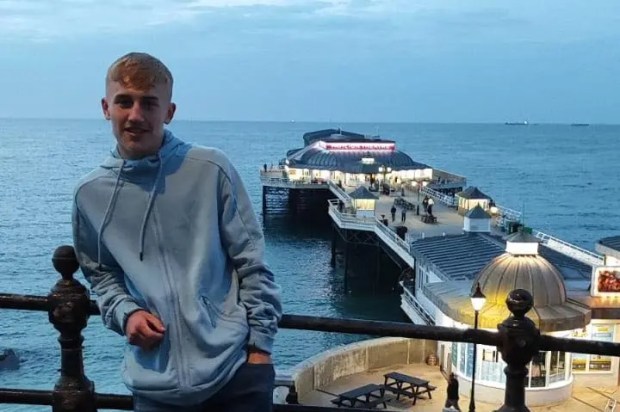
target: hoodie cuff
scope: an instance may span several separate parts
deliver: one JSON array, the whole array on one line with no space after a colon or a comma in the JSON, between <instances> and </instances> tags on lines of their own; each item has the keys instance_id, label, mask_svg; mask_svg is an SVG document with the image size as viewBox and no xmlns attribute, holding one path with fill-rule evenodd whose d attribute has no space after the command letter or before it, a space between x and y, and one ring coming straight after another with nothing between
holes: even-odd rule
<instances>
[{"instance_id":1,"label":"hoodie cuff","mask_svg":"<svg viewBox=\"0 0 620 412\"><path fill-rule=\"evenodd\" d=\"M125 329L127 320L131 314L137 311L144 309L132 300L127 299L127 300L118 305L115 311L115 321L119 328L119 330L124 337L125 334Z\"/></svg>"},{"instance_id":2,"label":"hoodie cuff","mask_svg":"<svg viewBox=\"0 0 620 412\"><path fill-rule=\"evenodd\" d=\"M270 335L265 334L251 328L250 333L250 337L248 343L248 347L254 347L264 352L271 354L272 352L274 337Z\"/></svg>"}]
</instances>

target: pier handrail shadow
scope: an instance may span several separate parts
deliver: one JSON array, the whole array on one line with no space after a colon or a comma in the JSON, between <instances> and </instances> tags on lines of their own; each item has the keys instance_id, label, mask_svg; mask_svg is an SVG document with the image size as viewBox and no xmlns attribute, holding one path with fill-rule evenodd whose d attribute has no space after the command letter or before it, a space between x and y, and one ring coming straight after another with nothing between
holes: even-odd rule
<instances>
[{"instance_id":1,"label":"pier handrail shadow","mask_svg":"<svg viewBox=\"0 0 620 412\"><path fill-rule=\"evenodd\" d=\"M463 329L405 323L331 318L288 314L284 314L279 324L280 328L390 337L396 337L470 343L496 346L506 364L506 386L504 403L496 412L526 411L524 379L527 373L526 365L539 350L548 350L616 356L620 353L620 344L614 343L552 337L540 334L533 321L524 316L532 308L533 298L527 290L517 289L508 295L506 302L512 315L498 325L498 332L476 329ZM0 309L39 311L47 312L49 320L60 333L61 359L60 375L53 390L31 390L15 388L0 388L0 404L50 405L54 412L93 412L101 408L124 410L132 410L132 396L97 393L93 382L88 379L84 372L82 352L82 330L86 327L89 316L100 314L98 307L90 298L87 288L73 277L79 266L72 246L61 246L55 250L52 260L54 267L62 276L47 296L0 294ZM286 379L280 381L275 383L286 384L290 389L286 404L274 404L274 411L281 412L359 411L359 409L299 405L295 385Z\"/></svg>"}]
</instances>

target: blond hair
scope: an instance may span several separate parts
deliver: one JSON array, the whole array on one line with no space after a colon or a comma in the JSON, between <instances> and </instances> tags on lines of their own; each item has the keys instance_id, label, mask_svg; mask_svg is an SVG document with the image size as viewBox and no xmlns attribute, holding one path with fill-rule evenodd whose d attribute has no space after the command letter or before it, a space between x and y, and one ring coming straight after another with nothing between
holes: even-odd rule
<instances>
[{"instance_id":1,"label":"blond hair","mask_svg":"<svg viewBox=\"0 0 620 412\"><path fill-rule=\"evenodd\" d=\"M173 78L169 69L158 59L146 53L136 52L131 52L121 57L114 61L107 71L106 80L106 86L111 82L118 82L124 87L133 88L139 90L148 90L160 84L167 85L171 97L172 94Z\"/></svg>"}]
</instances>

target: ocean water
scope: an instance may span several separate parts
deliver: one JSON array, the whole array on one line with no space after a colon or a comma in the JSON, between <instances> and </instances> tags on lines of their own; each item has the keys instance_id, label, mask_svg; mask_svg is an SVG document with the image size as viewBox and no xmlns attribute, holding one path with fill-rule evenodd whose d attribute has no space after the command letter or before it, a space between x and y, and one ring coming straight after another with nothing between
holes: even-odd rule
<instances>
[{"instance_id":1,"label":"ocean water","mask_svg":"<svg viewBox=\"0 0 620 412\"><path fill-rule=\"evenodd\" d=\"M258 172L263 163L277 163L289 149L303 146L303 132L333 127L395 139L399 148L420 162L462 175L502 205L523 211L527 225L591 250L598 239L620 233L620 126L571 127L566 125L544 125L518 126L463 124L359 124L175 121L170 128L180 137L190 142L218 147L226 152L240 171L265 230L268 261L283 289L285 313L384 320L402 320L397 296L344 295L341 269L330 267L330 233L328 229L289 221L285 217L260 217L261 189ZM96 120L0 120L0 293L46 294L58 278L49 261L56 246L71 243L70 213L73 187L79 178L100 163L113 144L108 123ZM0 348L15 348L23 362L17 371L0 370L0 387L50 389L58 378L59 352L56 333L43 313L0 311ZM124 339L103 327L99 318L89 319L84 342L85 373L95 382L97 391L107 393L128 393L120 381L120 364ZM323 333L282 330L278 336L274 357L277 368L287 368L326 349L353 341L362 337ZM49 411L44 407L0 405L0 411Z\"/></svg>"}]
</instances>

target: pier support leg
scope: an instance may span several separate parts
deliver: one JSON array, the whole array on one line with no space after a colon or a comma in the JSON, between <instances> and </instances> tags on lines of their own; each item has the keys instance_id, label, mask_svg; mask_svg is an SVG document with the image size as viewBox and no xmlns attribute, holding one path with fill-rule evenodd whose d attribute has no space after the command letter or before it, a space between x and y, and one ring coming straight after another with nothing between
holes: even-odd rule
<instances>
[{"instance_id":1,"label":"pier support leg","mask_svg":"<svg viewBox=\"0 0 620 412\"><path fill-rule=\"evenodd\" d=\"M335 228L332 228L332 235L331 254L331 258L330 263L332 267L336 267L336 257L337 249L336 251L337 239L337 232Z\"/></svg>"},{"instance_id":2,"label":"pier support leg","mask_svg":"<svg viewBox=\"0 0 620 412\"><path fill-rule=\"evenodd\" d=\"M344 278L344 285L345 293L349 292L348 291L348 273L349 253L349 243L346 239L345 242L345 257Z\"/></svg>"},{"instance_id":3,"label":"pier support leg","mask_svg":"<svg viewBox=\"0 0 620 412\"><path fill-rule=\"evenodd\" d=\"M375 294L380 280L381 270L381 246L377 243L376 250L376 269L374 282L373 289L373 294Z\"/></svg>"}]
</instances>

